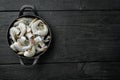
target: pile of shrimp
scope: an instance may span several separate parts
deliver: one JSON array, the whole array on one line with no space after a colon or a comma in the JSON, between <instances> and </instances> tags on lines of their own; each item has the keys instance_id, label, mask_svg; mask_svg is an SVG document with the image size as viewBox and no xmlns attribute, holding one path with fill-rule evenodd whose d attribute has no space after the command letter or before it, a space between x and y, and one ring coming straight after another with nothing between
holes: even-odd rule
<instances>
[{"instance_id":1,"label":"pile of shrimp","mask_svg":"<svg viewBox=\"0 0 120 80\"><path fill-rule=\"evenodd\" d=\"M49 34L49 30L46 24L41 20L37 18L26 18L24 17L22 18L17 19L17 20L13 25L13 27L11 27L9 32L10 36L11 43L10 48L14 50L17 54L22 55L26 57L32 57L36 54L41 53L47 49L48 47L47 42L48 44L51 38L51 36Z\"/></svg>"}]
</instances>

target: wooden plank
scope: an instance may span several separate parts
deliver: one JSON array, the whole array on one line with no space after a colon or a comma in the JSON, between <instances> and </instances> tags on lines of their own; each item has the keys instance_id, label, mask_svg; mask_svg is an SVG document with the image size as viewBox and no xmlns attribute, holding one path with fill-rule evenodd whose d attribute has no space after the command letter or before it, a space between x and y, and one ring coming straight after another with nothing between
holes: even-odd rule
<instances>
[{"instance_id":1,"label":"wooden plank","mask_svg":"<svg viewBox=\"0 0 120 80\"><path fill-rule=\"evenodd\" d=\"M82 72L81 76L83 73L83 77L88 77L85 79L90 80L88 79L92 80L90 79L95 80L110 80L115 79L117 79L115 80L120 79L120 73L119 75L120 71L120 68L119 70L120 64L119 62L106 62L108 63L104 62L103 63L101 62L99 63L91 63L85 64L85 65L82 71L80 72ZM81 67L81 64L80 65Z\"/></svg>"},{"instance_id":2,"label":"wooden plank","mask_svg":"<svg viewBox=\"0 0 120 80\"><path fill-rule=\"evenodd\" d=\"M120 44L119 46L120 28L120 12L116 11L115 12L111 12L95 11L97 12L91 11L82 11L84 12L76 11L71 11L70 10L71 14L69 14L69 11L64 11L60 12L54 11L43 11L39 13L42 17L44 17L47 22L49 23L53 33L53 43L47 54L43 55L40 60L40 62L73 62L92 61L119 61L119 52ZM1 64L6 63L19 63L18 58L14 56L16 55L11 54L12 52L9 48L8 44L7 43L6 34L10 23L17 17L18 13L16 12L1 12L0 15L0 23L1 21L0 28L0 38L0 52L1 52L0 56L3 56L0 58L0 62Z\"/></svg>"},{"instance_id":3,"label":"wooden plank","mask_svg":"<svg viewBox=\"0 0 120 80\"><path fill-rule=\"evenodd\" d=\"M81 3L80 5L82 6L81 9L84 10L104 10L102 11L109 10L120 10L120 6L119 3L120 1L118 0L81 0L80 4Z\"/></svg>"},{"instance_id":4,"label":"wooden plank","mask_svg":"<svg viewBox=\"0 0 120 80\"><path fill-rule=\"evenodd\" d=\"M10 10L19 10L20 7L25 4L31 4L36 6L38 10L114 10L118 9L119 10L120 8L120 4L119 6L120 1L118 0L51 0L53 1L47 0L11 0L13 1L8 0L4 1L5 0L1 0L0 3L0 9L1 11ZM5 5L8 4L10 5Z\"/></svg>"},{"instance_id":5,"label":"wooden plank","mask_svg":"<svg viewBox=\"0 0 120 80\"><path fill-rule=\"evenodd\" d=\"M45 0L19 0L21 1L15 0L11 1L7 0L6 1L2 0L0 2L0 10L19 10L22 5L28 4L35 5L36 6L38 10L75 10L80 8L80 1L79 0L73 1L75 0L51 0L53 1ZM5 5L8 4L10 5Z\"/></svg>"},{"instance_id":6,"label":"wooden plank","mask_svg":"<svg viewBox=\"0 0 120 80\"><path fill-rule=\"evenodd\" d=\"M53 64L43 64L37 65L33 67L25 67L18 65L0 65L0 79L3 80L28 80L26 79L33 80L57 80L55 79L60 80L92 80L90 79L95 80L101 80L120 79L120 71L119 66L120 68L120 62L113 62L109 63L103 62L99 62L101 63L69 63Z\"/></svg>"},{"instance_id":7,"label":"wooden plank","mask_svg":"<svg viewBox=\"0 0 120 80\"><path fill-rule=\"evenodd\" d=\"M120 25L102 25L95 24L97 25L83 24L85 25L75 26L51 26L52 31L53 35L53 42L49 50L46 54L41 57L40 62L73 62L90 61L120 61L120 57L119 59L120 54L119 53L120 43L119 39L120 35ZM13 56L12 52L9 48L6 37L2 37L7 35L5 34L0 34L0 49L1 53L0 56L2 56L0 59L0 63L18 63L17 57ZM7 31L8 26L4 26L4 28L1 28L0 31L2 33L6 33Z\"/></svg>"},{"instance_id":8,"label":"wooden plank","mask_svg":"<svg viewBox=\"0 0 120 80\"><path fill-rule=\"evenodd\" d=\"M51 26L64 25L74 25L89 24L120 24L120 12L118 11L111 11L113 12L105 11L107 12L101 11L39 11L39 15L47 21ZM4 22L6 26L7 25L9 24L18 16L19 12L1 12L0 15L1 15L0 17L0 21L2 26L0 26L1 29L4 25ZM32 12L27 12L24 14L32 14Z\"/></svg>"}]
</instances>

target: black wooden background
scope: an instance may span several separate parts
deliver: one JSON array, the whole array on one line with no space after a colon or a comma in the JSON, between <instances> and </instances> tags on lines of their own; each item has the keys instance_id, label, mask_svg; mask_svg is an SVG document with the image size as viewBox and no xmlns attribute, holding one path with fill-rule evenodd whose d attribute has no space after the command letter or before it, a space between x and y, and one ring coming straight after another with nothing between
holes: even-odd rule
<instances>
[{"instance_id":1,"label":"black wooden background","mask_svg":"<svg viewBox=\"0 0 120 80\"><path fill-rule=\"evenodd\" d=\"M98 80L120 79L120 0L0 0L0 80L87 80L96 79L94 80L100 79ZM10 49L7 43L6 33L10 23L18 16L20 7L25 4L29 4L34 5L36 6L40 16L44 18L49 24L52 30L53 36L53 43L49 50L44 55L43 54L39 60L37 65L33 67L25 67L20 65L18 57L15 55L13 53ZM30 13L28 10L25 14Z\"/></svg>"}]
</instances>

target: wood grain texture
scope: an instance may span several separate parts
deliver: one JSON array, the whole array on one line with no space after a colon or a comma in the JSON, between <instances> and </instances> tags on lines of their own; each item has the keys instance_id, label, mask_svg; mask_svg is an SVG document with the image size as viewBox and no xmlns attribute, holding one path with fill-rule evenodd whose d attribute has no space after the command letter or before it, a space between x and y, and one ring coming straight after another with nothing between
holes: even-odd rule
<instances>
[{"instance_id":1,"label":"wood grain texture","mask_svg":"<svg viewBox=\"0 0 120 80\"><path fill-rule=\"evenodd\" d=\"M120 7L119 2L120 4L120 0L0 0L0 80L111 80L120 80L120 49L119 51L120 45ZM25 4L29 4L34 5L36 6L40 16L44 18L48 23L50 25L53 35L53 40L52 44L49 49L45 54L41 56L38 62L38 64L33 67L25 67L20 65L18 57L17 58L10 49L7 43L6 33L10 23L18 16L20 7ZM27 11L26 10L25 14L32 14L31 12Z\"/></svg>"},{"instance_id":2,"label":"wood grain texture","mask_svg":"<svg viewBox=\"0 0 120 80\"><path fill-rule=\"evenodd\" d=\"M33 67L25 67L18 65L0 65L0 79L3 80L41 80L39 79L44 80L74 80L102 80L119 79L120 79L120 69L119 71L120 63L118 62L113 62L109 63L103 62L104 63L101 62L97 63L68 63L52 64L43 64L37 65Z\"/></svg>"},{"instance_id":3,"label":"wood grain texture","mask_svg":"<svg viewBox=\"0 0 120 80\"><path fill-rule=\"evenodd\" d=\"M107 12L101 11L38 11L39 15L46 20L49 24L51 26L64 25L62 26L67 25L74 25L89 24L104 24L102 25L107 24L120 24L120 12L118 11L105 11ZM19 12L1 12L0 15L1 15L0 17L0 21L2 26L0 26L2 28L4 25L3 24L7 25L11 23L12 21L18 17ZM23 14L34 14L31 12L26 12Z\"/></svg>"},{"instance_id":4,"label":"wood grain texture","mask_svg":"<svg viewBox=\"0 0 120 80\"><path fill-rule=\"evenodd\" d=\"M0 3L0 11L16 10L19 10L20 7L25 4L29 4L34 5L36 6L38 10L116 10L118 9L119 11L120 5L119 6L120 1L118 0L51 0L53 1L47 0L11 0L13 1L9 0L5 0L7 1L1 0ZM10 5L5 5L8 4Z\"/></svg>"},{"instance_id":5,"label":"wood grain texture","mask_svg":"<svg viewBox=\"0 0 120 80\"><path fill-rule=\"evenodd\" d=\"M78 62L100 61L120 61L120 56L119 52L120 44L120 31L120 25L102 25L95 24L97 25L83 24L85 25L73 26L51 26L52 31L53 35L53 42L47 53L43 55L39 61L42 62ZM2 37L7 35L5 34L0 34L1 39L0 44L0 49L1 53L0 56L2 56L0 59L0 63L18 63L17 57L13 56L13 52L10 49L7 43L6 37ZM1 28L0 32L2 33L6 33L7 31L8 26L7 25L2 28Z\"/></svg>"},{"instance_id":6,"label":"wood grain texture","mask_svg":"<svg viewBox=\"0 0 120 80\"><path fill-rule=\"evenodd\" d=\"M81 13L78 11L71 11L72 14L68 14L68 11L58 12L54 11L48 12L43 12L45 11L38 13L49 23L52 30L53 36L53 43L48 52L44 55L43 55L39 61L40 62L80 62L99 61L120 61L120 56L119 51L120 45L120 24L119 26L120 20L119 22L120 13L119 15L120 12L100 12L102 11L94 12L90 11L90 12L85 11ZM3 56L0 58L0 62L1 64L14 63L19 63L18 59L13 53L10 49L7 43L6 33L10 23L15 19L18 14L17 12L1 12L0 15L1 15L0 20L1 24L0 25L0 32L3 34L0 34L1 39L0 40L0 49L1 53L0 56Z\"/></svg>"}]
</instances>

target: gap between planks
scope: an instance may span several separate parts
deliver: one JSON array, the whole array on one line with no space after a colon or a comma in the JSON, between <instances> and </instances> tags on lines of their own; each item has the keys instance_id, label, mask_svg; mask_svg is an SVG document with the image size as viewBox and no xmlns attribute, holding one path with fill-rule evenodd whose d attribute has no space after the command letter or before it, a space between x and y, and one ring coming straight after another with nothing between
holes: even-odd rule
<instances>
[{"instance_id":1,"label":"gap between planks","mask_svg":"<svg viewBox=\"0 0 120 80\"><path fill-rule=\"evenodd\" d=\"M87 9L81 10L76 10L78 9L74 10L37 10L38 12L45 11L43 12L48 11L120 11L120 9L103 9L93 10L95 9L91 10ZM0 10L0 12L19 12L19 10ZM31 12L31 10L25 10L25 12Z\"/></svg>"},{"instance_id":2,"label":"gap between planks","mask_svg":"<svg viewBox=\"0 0 120 80\"><path fill-rule=\"evenodd\" d=\"M86 63L84 64L91 63L115 63L113 62L118 63L120 63L120 61L83 61L79 62L45 62L37 63L36 65L51 64L77 64L82 63L80 64L84 63L82 64ZM20 63L0 63L0 65L20 65Z\"/></svg>"}]
</instances>

